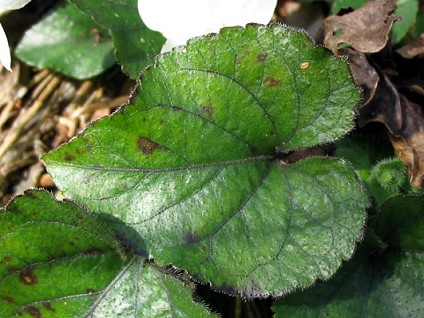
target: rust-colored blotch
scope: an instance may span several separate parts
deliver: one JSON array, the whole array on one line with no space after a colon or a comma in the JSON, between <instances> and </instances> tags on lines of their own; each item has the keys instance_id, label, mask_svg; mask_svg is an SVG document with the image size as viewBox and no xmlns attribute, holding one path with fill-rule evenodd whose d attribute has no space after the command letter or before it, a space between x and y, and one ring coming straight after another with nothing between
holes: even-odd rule
<instances>
[{"instance_id":1,"label":"rust-colored blotch","mask_svg":"<svg viewBox=\"0 0 424 318\"><path fill-rule=\"evenodd\" d=\"M277 87L281 86L281 81L273 77L270 76L265 79L265 84L269 87Z\"/></svg>"},{"instance_id":2,"label":"rust-colored blotch","mask_svg":"<svg viewBox=\"0 0 424 318\"><path fill-rule=\"evenodd\" d=\"M139 150L143 153L147 155L149 155L153 153L159 146L159 144L150 139L146 137L139 137L137 141Z\"/></svg>"},{"instance_id":3,"label":"rust-colored blotch","mask_svg":"<svg viewBox=\"0 0 424 318\"><path fill-rule=\"evenodd\" d=\"M21 272L19 277L21 282L26 285L35 285L37 282L37 278L33 272L31 267Z\"/></svg>"},{"instance_id":4,"label":"rust-colored blotch","mask_svg":"<svg viewBox=\"0 0 424 318\"><path fill-rule=\"evenodd\" d=\"M39 309L33 306L30 306L26 308L26 311L32 316L36 318L41 318L43 317Z\"/></svg>"}]
</instances>

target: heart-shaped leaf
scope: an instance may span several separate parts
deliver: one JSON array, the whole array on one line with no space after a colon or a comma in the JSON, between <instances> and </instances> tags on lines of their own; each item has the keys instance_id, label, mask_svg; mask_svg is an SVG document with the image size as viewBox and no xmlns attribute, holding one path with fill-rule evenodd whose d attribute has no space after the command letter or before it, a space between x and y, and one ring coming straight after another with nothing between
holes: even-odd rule
<instances>
[{"instance_id":1,"label":"heart-shaped leaf","mask_svg":"<svg viewBox=\"0 0 424 318\"><path fill-rule=\"evenodd\" d=\"M13 317L17 316L34 317L82 317L87 310L125 265L123 255L119 253L118 245L109 232L91 216L72 203L55 201L46 191L29 191L24 195L13 200L4 211L0 211L0 317Z\"/></svg>"},{"instance_id":2,"label":"heart-shaped leaf","mask_svg":"<svg viewBox=\"0 0 424 318\"><path fill-rule=\"evenodd\" d=\"M0 215L0 317L20 316L31 317L183 317L191 318L216 317L203 306L194 302L191 296L192 286L185 284L170 276L162 269L145 262L145 258L135 257L129 262L125 261L116 242L108 231L91 216L72 203L55 201L46 191L28 191L25 196L16 198Z\"/></svg>"},{"instance_id":3,"label":"heart-shaped leaf","mask_svg":"<svg viewBox=\"0 0 424 318\"><path fill-rule=\"evenodd\" d=\"M27 31L16 49L16 55L30 65L42 68L43 67L51 68L73 78L80 79L84 79L96 76L115 64L115 59L113 55L113 46L111 38L107 30L102 28L89 17L69 3L56 8L45 16L42 20Z\"/></svg>"},{"instance_id":4,"label":"heart-shaped leaf","mask_svg":"<svg viewBox=\"0 0 424 318\"><path fill-rule=\"evenodd\" d=\"M134 102L111 117L98 121L70 143L47 155L44 159L58 186L69 196L105 217L108 223L136 249L143 247L161 264L171 263L188 270L202 280L212 282L216 288L248 297L280 294L309 285L317 278L327 278L335 272L343 259L349 258L362 231L367 200L350 167L343 161L327 158L309 158L294 163L289 152L339 138L353 127L353 110L360 96L353 83L346 63L323 48L315 48L306 34L276 25L269 27L249 25L245 28L225 28L218 35L202 37L190 42L187 48L171 52L160 57L155 66L146 71Z\"/></svg>"},{"instance_id":5,"label":"heart-shaped leaf","mask_svg":"<svg viewBox=\"0 0 424 318\"><path fill-rule=\"evenodd\" d=\"M380 214L372 220L371 225L387 246L383 252L377 253L369 253L363 248L357 253L352 261L348 263L333 277L329 281L316 284L312 289L283 298L275 303L273 308L276 313L276 318L311 317L372 317L379 318L412 317L422 317L424 313L424 261L423 257L424 243L424 220L422 212L424 208L424 197L403 197L399 196L386 201L381 208Z\"/></svg>"},{"instance_id":6,"label":"heart-shaped leaf","mask_svg":"<svg viewBox=\"0 0 424 318\"><path fill-rule=\"evenodd\" d=\"M116 57L125 72L133 78L138 78L140 74L146 66L152 63L155 56L160 53L161 48L165 42L165 38L158 32L148 29L142 21L138 13L137 4L137 0L102 1L80 0L69 0L81 10L92 17L101 25L106 28L110 29L114 44Z\"/></svg>"},{"instance_id":7,"label":"heart-shaped leaf","mask_svg":"<svg viewBox=\"0 0 424 318\"><path fill-rule=\"evenodd\" d=\"M92 307L86 317L96 318L113 317L161 317L212 318L217 316L211 313L202 305L193 301L192 296L192 286L187 285L157 268L150 265L142 257L135 257L121 273L117 277L115 280Z\"/></svg>"}]
</instances>

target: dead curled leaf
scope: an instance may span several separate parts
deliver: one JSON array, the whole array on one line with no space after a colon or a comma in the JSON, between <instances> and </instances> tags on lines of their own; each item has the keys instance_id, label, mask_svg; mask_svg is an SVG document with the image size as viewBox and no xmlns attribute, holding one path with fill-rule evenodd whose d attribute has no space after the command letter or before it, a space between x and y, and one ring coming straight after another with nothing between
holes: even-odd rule
<instances>
[{"instance_id":1,"label":"dead curled leaf","mask_svg":"<svg viewBox=\"0 0 424 318\"><path fill-rule=\"evenodd\" d=\"M406 59L411 59L416 57L420 55L424 55L424 33L417 38L413 41L402 47L396 50L396 52Z\"/></svg>"},{"instance_id":2,"label":"dead curled leaf","mask_svg":"<svg viewBox=\"0 0 424 318\"><path fill-rule=\"evenodd\" d=\"M340 53L348 57L349 65L354 81L357 86L361 88L362 94L362 106L367 104L374 98L377 87L379 83L380 79L379 75L375 69L370 63L367 58L367 56L363 53L358 52L349 48L340 50Z\"/></svg>"},{"instance_id":3,"label":"dead curled leaf","mask_svg":"<svg viewBox=\"0 0 424 318\"><path fill-rule=\"evenodd\" d=\"M411 102L401 94L400 97L402 108L402 115L403 121L402 126L402 130L399 137L393 136L390 138L396 154L399 158L407 164L411 184L416 187L421 188L424 175L424 111L419 105Z\"/></svg>"},{"instance_id":4,"label":"dead curled leaf","mask_svg":"<svg viewBox=\"0 0 424 318\"><path fill-rule=\"evenodd\" d=\"M384 48L389 39L391 26L395 21L400 20L400 16L391 13L396 9L396 0L374 0L368 2L360 8L350 13L340 16L330 16L324 21L325 33L324 45L337 54L339 44L344 43L348 44L358 51L365 53L372 53L377 52Z\"/></svg>"},{"instance_id":5,"label":"dead curled leaf","mask_svg":"<svg viewBox=\"0 0 424 318\"><path fill-rule=\"evenodd\" d=\"M400 94L391 82L385 75L381 74L381 79L374 97L368 105L361 107L359 112L358 123L360 128L370 122L381 122L386 126L389 132L389 136L396 154L407 166L411 184L416 187L421 188L424 175L424 112L420 105L413 103L404 96Z\"/></svg>"}]
</instances>

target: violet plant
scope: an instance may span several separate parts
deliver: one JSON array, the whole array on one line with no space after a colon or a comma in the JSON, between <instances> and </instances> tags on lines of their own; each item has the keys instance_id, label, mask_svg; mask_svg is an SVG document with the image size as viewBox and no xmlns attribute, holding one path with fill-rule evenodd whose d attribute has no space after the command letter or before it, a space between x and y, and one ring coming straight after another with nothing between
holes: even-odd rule
<instances>
[{"instance_id":1,"label":"violet plant","mask_svg":"<svg viewBox=\"0 0 424 318\"><path fill-rule=\"evenodd\" d=\"M96 121L68 142L44 156L42 160L65 199L57 202L47 191L33 189L14 199L0 214L0 316L53 317L218 317L193 294L198 284L209 284L211 289L246 299L272 298L275 317L360 317L365 309L371 317L417 316L422 311L423 277L421 255L423 247L422 196L401 197L412 192L398 178L398 160L385 161L367 142L347 136L355 126L355 112L361 100L360 90L355 86L346 60L313 43L305 32L281 25L268 23L276 6L276 1L152 1L125 0L102 2L71 0L48 15L51 22L75 18L88 33L94 22L111 34L105 40L126 73L137 81L133 98L112 115ZM54 49L40 63L30 35L24 37L17 50L19 57L31 64L56 63L59 59ZM90 38L77 50L90 50L87 67L112 54ZM66 73L76 78L95 76L99 71L74 74L72 67L65 66ZM316 155L315 149L333 143L335 150L329 155ZM49 34L49 23L29 31ZM77 38L77 32L72 29L67 36Z\"/></svg>"}]
</instances>

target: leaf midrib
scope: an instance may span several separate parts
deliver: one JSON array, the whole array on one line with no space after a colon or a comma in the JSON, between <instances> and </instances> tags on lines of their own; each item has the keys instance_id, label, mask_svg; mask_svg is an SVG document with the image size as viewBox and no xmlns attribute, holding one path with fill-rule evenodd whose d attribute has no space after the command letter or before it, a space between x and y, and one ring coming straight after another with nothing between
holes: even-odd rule
<instances>
[{"instance_id":1,"label":"leaf midrib","mask_svg":"<svg viewBox=\"0 0 424 318\"><path fill-rule=\"evenodd\" d=\"M166 168L136 168L138 167L130 168L113 167L95 166L90 166L79 164L68 163L55 160L46 160L50 161L48 166L50 167L53 163L57 166L61 166L78 169L89 171L121 172L126 173L150 173L148 174L163 173L185 171L222 167L252 163L253 162L258 162L273 161L277 160L276 156L272 155L263 155L259 156L255 156L242 159L230 160L225 161L215 162L196 164L185 166L172 167Z\"/></svg>"}]
</instances>

